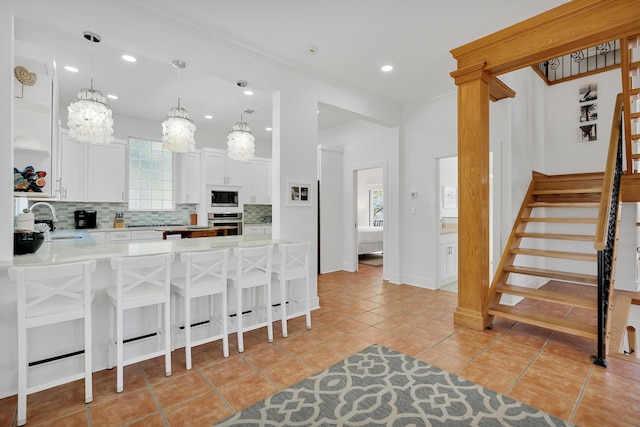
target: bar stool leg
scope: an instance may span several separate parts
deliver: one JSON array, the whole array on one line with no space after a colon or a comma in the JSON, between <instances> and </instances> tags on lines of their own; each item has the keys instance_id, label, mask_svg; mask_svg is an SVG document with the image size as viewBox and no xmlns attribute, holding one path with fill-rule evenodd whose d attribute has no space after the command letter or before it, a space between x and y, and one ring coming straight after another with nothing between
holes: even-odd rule
<instances>
[{"instance_id":1,"label":"bar stool leg","mask_svg":"<svg viewBox=\"0 0 640 427\"><path fill-rule=\"evenodd\" d=\"M85 316L84 321L84 353L85 375L84 381L85 383L85 403L89 403L93 400L92 389L92 325L91 316ZM90 307L89 309L88 308L90 314Z\"/></svg>"},{"instance_id":2,"label":"bar stool leg","mask_svg":"<svg viewBox=\"0 0 640 427\"><path fill-rule=\"evenodd\" d=\"M112 369L115 363L114 358L116 352L115 335L115 306L109 303L108 312L108 353L107 368Z\"/></svg>"},{"instance_id":3,"label":"bar stool leg","mask_svg":"<svg viewBox=\"0 0 640 427\"><path fill-rule=\"evenodd\" d=\"M185 340L185 349L186 365L186 369L188 370L192 369L192 363L191 340L191 307L190 298L185 292L184 302L184 306L185 320L184 324Z\"/></svg>"},{"instance_id":4,"label":"bar stool leg","mask_svg":"<svg viewBox=\"0 0 640 427\"><path fill-rule=\"evenodd\" d=\"M287 320L286 305L287 300L286 287L286 282L285 278L281 275L280 280L280 286L281 302L280 306L281 312L282 334L283 338L288 336Z\"/></svg>"},{"instance_id":5,"label":"bar stool leg","mask_svg":"<svg viewBox=\"0 0 640 427\"><path fill-rule=\"evenodd\" d=\"M306 277L305 284L305 301L306 319L306 323L307 329L311 329L311 321L310 300L310 282L308 274Z\"/></svg>"},{"instance_id":6,"label":"bar stool leg","mask_svg":"<svg viewBox=\"0 0 640 427\"><path fill-rule=\"evenodd\" d=\"M265 285L266 303L267 326L268 338L268 342L272 343L274 341L273 332L273 325L271 295L271 290L269 285Z\"/></svg>"},{"instance_id":7,"label":"bar stool leg","mask_svg":"<svg viewBox=\"0 0 640 427\"><path fill-rule=\"evenodd\" d=\"M172 373L171 362L171 351L170 328L170 305L166 302L163 303L164 315L164 329L162 333L164 337L165 359L165 375L170 377Z\"/></svg>"},{"instance_id":8,"label":"bar stool leg","mask_svg":"<svg viewBox=\"0 0 640 427\"><path fill-rule=\"evenodd\" d=\"M123 343L123 312L122 308L118 307L116 309L116 350L117 380L117 384L116 391L120 394L123 390L123 364L124 360Z\"/></svg>"},{"instance_id":9,"label":"bar stool leg","mask_svg":"<svg viewBox=\"0 0 640 427\"><path fill-rule=\"evenodd\" d=\"M244 351L243 337L242 306L242 290L239 282L236 287L236 300L237 304L236 317L237 333L238 349L239 353Z\"/></svg>"},{"instance_id":10,"label":"bar stool leg","mask_svg":"<svg viewBox=\"0 0 640 427\"><path fill-rule=\"evenodd\" d=\"M17 424L18 426L22 426L26 424L27 386L27 368L28 364L27 355L27 334L24 320L19 317L18 320L18 358L19 362L18 369L18 389Z\"/></svg>"}]
</instances>

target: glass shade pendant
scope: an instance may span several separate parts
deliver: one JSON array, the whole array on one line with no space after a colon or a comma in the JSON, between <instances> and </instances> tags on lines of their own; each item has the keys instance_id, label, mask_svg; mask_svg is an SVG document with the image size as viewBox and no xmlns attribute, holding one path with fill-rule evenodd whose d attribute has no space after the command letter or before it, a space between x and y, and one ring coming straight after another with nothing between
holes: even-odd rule
<instances>
[{"instance_id":1,"label":"glass shade pendant","mask_svg":"<svg viewBox=\"0 0 640 427\"><path fill-rule=\"evenodd\" d=\"M255 137L251 132L251 128L243 121L241 116L241 121L234 124L231 131L228 135L227 152L229 158L243 162L247 162L255 158Z\"/></svg>"},{"instance_id":2,"label":"glass shade pendant","mask_svg":"<svg viewBox=\"0 0 640 427\"><path fill-rule=\"evenodd\" d=\"M196 127L192 120L188 119L188 114L185 109L180 107L180 102L178 99L178 107L172 107L162 124L163 131L162 138L163 148L173 152L189 152L195 150L195 143L194 136Z\"/></svg>"},{"instance_id":3,"label":"glass shade pendant","mask_svg":"<svg viewBox=\"0 0 640 427\"><path fill-rule=\"evenodd\" d=\"M80 90L77 95L77 99L72 102L67 108L68 112L68 117L67 124L70 136L82 142L101 143L109 143L114 140L113 133L113 123L112 112L105 98L100 91L93 89L93 43L97 43L101 41L100 35L87 31L83 34L85 39L89 40L92 44L91 51L91 86Z\"/></svg>"},{"instance_id":4,"label":"glass shade pendant","mask_svg":"<svg viewBox=\"0 0 640 427\"><path fill-rule=\"evenodd\" d=\"M179 153L195 151L195 140L194 138L196 127L193 121L189 119L187 111L180 106L180 99L178 96L178 106L170 109L162 124L163 131L162 136L162 140L163 148L170 151ZM186 63L179 60L174 60L173 65L180 70L186 68Z\"/></svg>"}]
</instances>

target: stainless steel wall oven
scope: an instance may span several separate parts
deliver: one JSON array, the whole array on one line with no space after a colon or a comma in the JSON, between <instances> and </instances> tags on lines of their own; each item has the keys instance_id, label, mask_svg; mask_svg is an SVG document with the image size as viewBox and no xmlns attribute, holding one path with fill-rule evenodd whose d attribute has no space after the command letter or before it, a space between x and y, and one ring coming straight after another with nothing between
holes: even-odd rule
<instances>
[{"instance_id":1,"label":"stainless steel wall oven","mask_svg":"<svg viewBox=\"0 0 640 427\"><path fill-rule=\"evenodd\" d=\"M226 232L225 235L242 235L242 227L243 221L242 219L243 213L239 212L209 212L208 215L208 225L211 227L225 227Z\"/></svg>"}]
</instances>

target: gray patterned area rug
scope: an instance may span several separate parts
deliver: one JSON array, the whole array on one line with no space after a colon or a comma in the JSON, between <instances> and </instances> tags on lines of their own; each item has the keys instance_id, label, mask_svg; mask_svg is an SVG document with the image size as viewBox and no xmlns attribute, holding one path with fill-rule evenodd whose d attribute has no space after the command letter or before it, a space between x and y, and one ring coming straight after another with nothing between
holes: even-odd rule
<instances>
[{"instance_id":1,"label":"gray patterned area rug","mask_svg":"<svg viewBox=\"0 0 640 427\"><path fill-rule=\"evenodd\" d=\"M216 426L438 426L477 426L481 427L498 426L567 426L571 425L553 416L411 357L379 345L373 345L335 365L235 414Z\"/></svg>"}]
</instances>

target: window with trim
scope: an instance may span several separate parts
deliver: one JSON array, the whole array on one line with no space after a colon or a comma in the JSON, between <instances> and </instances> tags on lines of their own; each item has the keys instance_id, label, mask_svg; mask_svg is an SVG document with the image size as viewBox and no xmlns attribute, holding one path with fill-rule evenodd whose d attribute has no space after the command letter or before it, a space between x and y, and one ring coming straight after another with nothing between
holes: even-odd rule
<instances>
[{"instance_id":1,"label":"window with trim","mask_svg":"<svg viewBox=\"0 0 640 427\"><path fill-rule=\"evenodd\" d=\"M369 190L370 209L369 210L370 221L370 225L383 227L383 191L380 187L379 189L373 189Z\"/></svg>"},{"instance_id":2,"label":"window with trim","mask_svg":"<svg viewBox=\"0 0 640 427\"><path fill-rule=\"evenodd\" d=\"M163 149L160 141L136 138L129 138L129 154L128 158L129 178L129 210L174 210L173 176L173 157L172 152Z\"/></svg>"}]
</instances>

